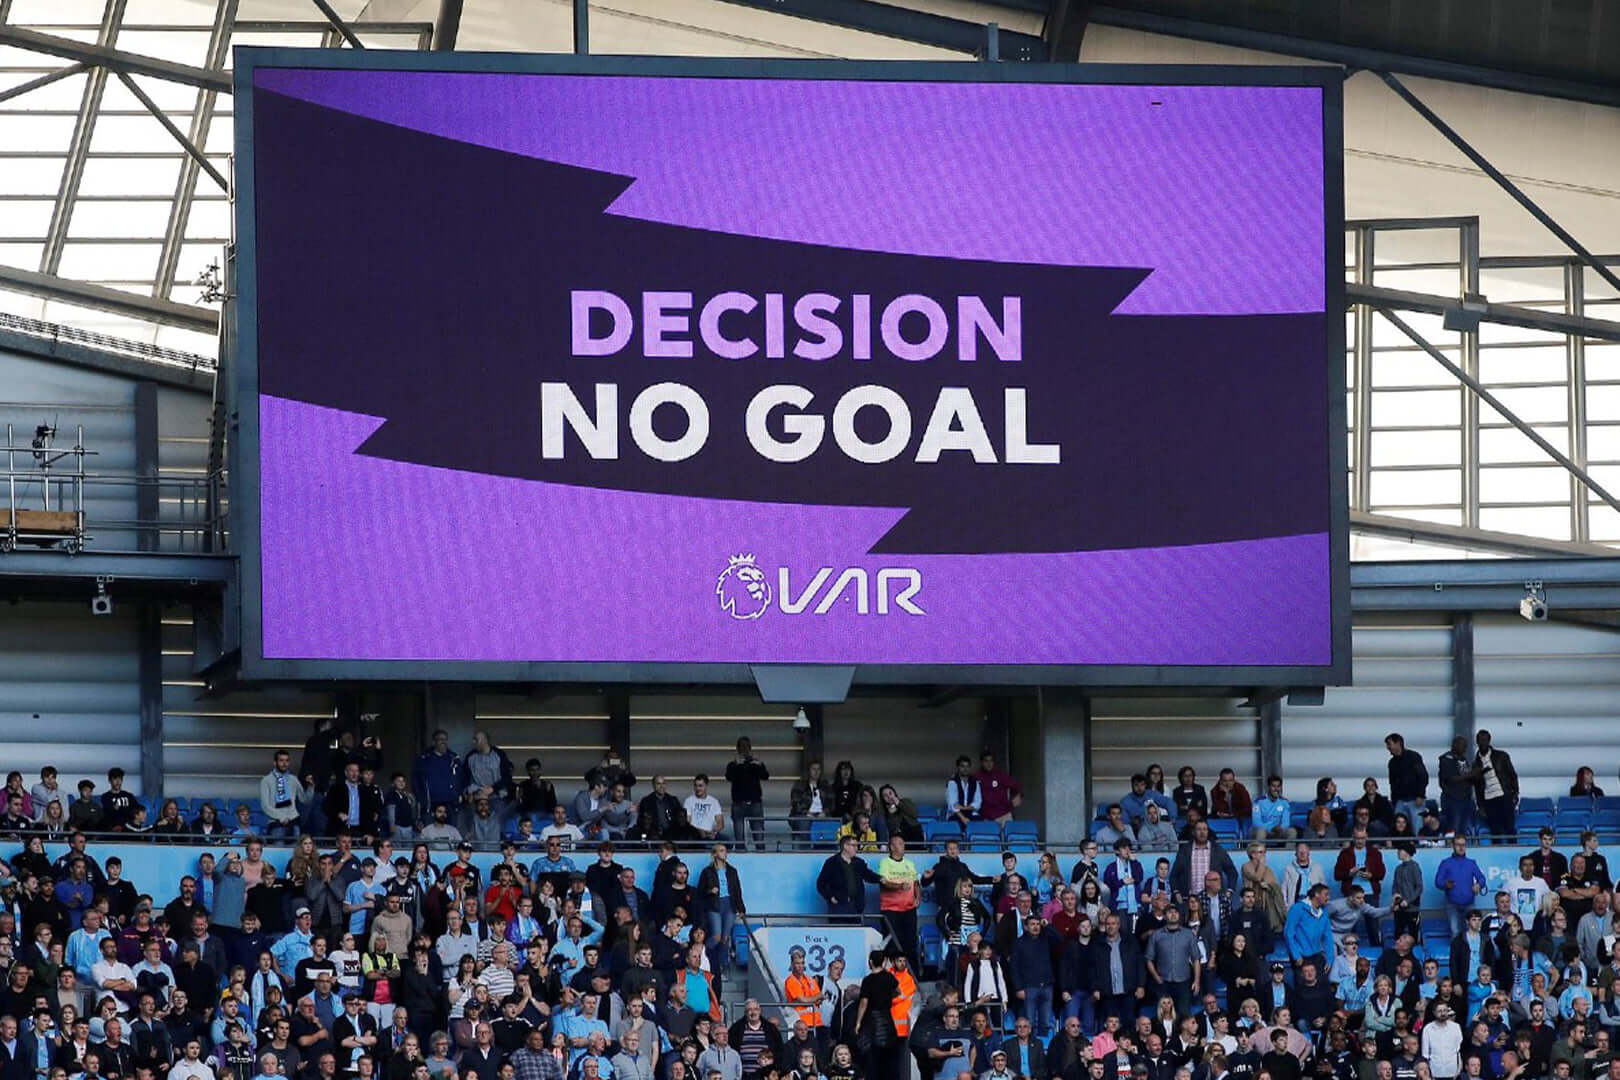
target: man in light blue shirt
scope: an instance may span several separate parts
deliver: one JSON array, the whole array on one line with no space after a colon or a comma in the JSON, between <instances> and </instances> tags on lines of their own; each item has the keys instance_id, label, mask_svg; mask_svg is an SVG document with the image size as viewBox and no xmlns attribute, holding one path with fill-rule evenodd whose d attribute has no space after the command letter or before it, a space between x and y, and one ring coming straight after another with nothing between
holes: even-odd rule
<instances>
[{"instance_id":1,"label":"man in light blue shirt","mask_svg":"<svg viewBox=\"0 0 1620 1080\"><path fill-rule=\"evenodd\" d=\"M600 943L603 937L603 926L581 915L574 915L567 922L565 935L559 939L552 952L552 962L560 968L564 979L571 979L580 969L583 962L583 950L588 945Z\"/></svg>"},{"instance_id":2,"label":"man in light blue shirt","mask_svg":"<svg viewBox=\"0 0 1620 1080\"><path fill-rule=\"evenodd\" d=\"M69 935L65 951L65 962L73 968L80 982L85 985L94 986L91 969L101 958L99 946L100 940L112 936L102 924L102 914L98 908L90 908L84 914L82 926Z\"/></svg>"},{"instance_id":3,"label":"man in light blue shirt","mask_svg":"<svg viewBox=\"0 0 1620 1080\"><path fill-rule=\"evenodd\" d=\"M270 950L277 969L285 978L290 979L294 976L297 965L300 961L312 955L312 917L310 908L301 902L295 909L294 928L275 943Z\"/></svg>"},{"instance_id":4,"label":"man in light blue shirt","mask_svg":"<svg viewBox=\"0 0 1620 1080\"><path fill-rule=\"evenodd\" d=\"M377 861L369 856L361 864L361 877L346 887L344 909L348 916L348 932L354 935L357 943L365 941L367 926L375 911L375 898L386 893L387 887L375 880Z\"/></svg>"},{"instance_id":5,"label":"man in light blue shirt","mask_svg":"<svg viewBox=\"0 0 1620 1080\"><path fill-rule=\"evenodd\" d=\"M563 853L561 836L553 835L545 839L544 854L535 860L531 867L531 880L537 880L544 874L573 873L577 868L572 859Z\"/></svg>"},{"instance_id":6,"label":"man in light blue shirt","mask_svg":"<svg viewBox=\"0 0 1620 1080\"><path fill-rule=\"evenodd\" d=\"M1268 778L1266 796L1254 802L1252 814L1252 835L1255 840L1295 840L1298 831L1292 827L1292 808L1290 802L1281 795L1283 782L1280 776L1273 775Z\"/></svg>"},{"instance_id":7,"label":"man in light blue shirt","mask_svg":"<svg viewBox=\"0 0 1620 1080\"><path fill-rule=\"evenodd\" d=\"M1167 819L1172 819L1175 815L1175 807L1173 801L1162 792L1148 790L1146 775L1136 774L1131 777L1131 791L1120 799L1120 805L1126 818L1134 829L1139 829L1146 816L1146 808L1149 803L1157 803Z\"/></svg>"},{"instance_id":8,"label":"man in light blue shirt","mask_svg":"<svg viewBox=\"0 0 1620 1080\"><path fill-rule=\"evenodd\" d=\"M553 1030L565 1037L569 1050L569 1062L570 1068L586 1053L592 1033L599 1033L606 1039L608 1032L605 1022L597 1018L598 996L588 993L581 996L576 1008L562 1011L553 1021Z\"/></svg>"}]
</instances>

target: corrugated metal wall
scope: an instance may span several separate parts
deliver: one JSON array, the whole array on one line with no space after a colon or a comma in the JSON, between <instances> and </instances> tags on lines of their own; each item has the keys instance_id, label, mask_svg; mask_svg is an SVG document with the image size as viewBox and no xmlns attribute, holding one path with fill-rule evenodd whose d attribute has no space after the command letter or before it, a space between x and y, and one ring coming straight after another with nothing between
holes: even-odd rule
<instances>
[{"instance_id":1,"label":"corrugated metal wall","mask_svg":"<svg viewBox=\"0 0 1620 1080\"><path fill-rule=\"evenodd\" d=\"M295 768L316 717L333 715L334 695L328 690L305 690L294 687L234 692L207 700L201 699L202 683L192 677L193 634L190 611L179 606L166 611L162 623L164 796L187 798L256 799L259 779L269 770L275 749L289 749Z\"/></svg>"},{"instance_id":2,"label":"corrugated metal wall","mask_svg":"<svg viewBox=\"0 0 1620 1080\"><path fill-rule=\"evenodd\" d=\"M40 767L54 764L69 791L83 776L95 780L98 792L106 789L106 770L115 766L125 769L127 788L140 792L139 665L137 626L133 606L117 606L111 616L92 617L86 603L25 601L0 604L0 742L6 747L5 768L21 770L29 787L38 780Z\"/></svg>"},{"instance_id":3,"label":"corrugated metal wall","mask_svg":"<svg viewBox=\"0 0 1620 1080\"><path fill-rule=\"evenodd\" d=\"M1492 732L1494 744L1512 756L1524 796L1567 796L1576 768L1583 763L1594 767L1597 783L1611 794L1620 793L1615 770L1620 760L1620 632L1557 622L1531 623L1513 616L1477 616L1475 624L1476 723Z\"/></svg>"},{"instance_id":4,"label":"corrugated metal wall","mask_svg":"<svg viewBox=\"0 0 1620 1080\"><path fill-rule=\"evenodd\" d=\"M1252 793L1261 770L1257 713L1232 699L1139 697L1093 698L1091 731L1092 793L1095 800L1103 804L1117 800L1129 791L1129 777L1157 761L1164 769L1168 788L1183 765L1193 766L1206 789L1214 784L1221 768L1231 767Z\"/></svg>"},{"instance_id":5,"label":"corrugated metal wall","mask_svg":"<svg viewBox=\"0 0 1620 1080\"><path fill-rule=\"evenodd\" d=\"M518 694L479 694L474 704L477 727L488 732L492 741L506 751L519 775L524 773L524 762L530 757L541 758L543 774L554 783L560 799L570 799L583 785L583 774L599 761L608 743L608 715L601 695L579 695L538 697ZM466 745L453 737L452 746L459 753L465 752Z\"/></svg>"},{"instance_id":6,"label":"corrugated metal wall","mask_svg":"<svg viewBox=\"0 0 1620 1080\"><path fill-rule=\"evenodd\" d=\"M1437 758L1449 748L1453 725L1452 632L1449 615L1437 614L1411 617L1359 617L1353 631L1354 687L1327 689L1323 706L1283 706L1281 763L1285 795L1299 802L1312 799L1318 777L1334 776L1342 797L1352 800L1360 796L1363 777L1375 776L1387 794L1387 753L1382 741L1392 730L1401 732L1410 746L1426 758L1432 778L1437 779Z\"/></svg>"},{"instance_id":7,"label":"corrugated metal wall","mask_svg":"<svg viewBox=\"0 0 1620 1080\"><path fill-rule=\"evenodd\" d=\"M938 705L925 705L917 698L860 697L825 709L825 771L830 776L839 760L851 760L858 777L875 788L891 782L902 796L913 799L922 810L943 802L945 781L953 773L955 757L966 753L976 761L983 747L986 727L984 700L966 696Z\"/></svg>"}]
</instances>

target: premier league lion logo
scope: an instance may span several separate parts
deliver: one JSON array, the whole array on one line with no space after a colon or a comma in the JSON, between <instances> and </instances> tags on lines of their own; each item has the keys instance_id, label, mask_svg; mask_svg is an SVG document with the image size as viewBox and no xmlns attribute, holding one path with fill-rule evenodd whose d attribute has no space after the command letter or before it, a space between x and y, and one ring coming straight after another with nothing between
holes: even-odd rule
<instances>
[{"instance_id":1,"label":"premier league lion logo","mask_svg":"<svg viewBox=\"0 0 1620 1080\"><path fill-rule=\"evenodd\" d=\"M765 574L758 568L753 553L730 556L727 568L719 575L715 590L721 609L735 619L750 620L759 618L771 605L772 591Z\"/></svg>"}]
</instances>

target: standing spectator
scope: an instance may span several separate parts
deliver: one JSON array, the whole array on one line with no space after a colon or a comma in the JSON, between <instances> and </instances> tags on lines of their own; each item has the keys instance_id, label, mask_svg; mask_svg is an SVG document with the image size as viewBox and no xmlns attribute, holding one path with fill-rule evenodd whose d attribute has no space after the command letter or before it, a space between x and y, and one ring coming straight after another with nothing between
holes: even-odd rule
<instances>
[{"instance_id":1,"label":"standing spectator","mask_svg":"<svg viewBox=\"0 0 1620 1080\"><path fill-rule=\"evenodd\" d=\"M1266 862L1266 846L1259 841L1252 841L1248 848L1249 859L1240 867L1240 876L1244 889L1254 889L1257 907L1264 913L1270 932L1264 940L1269 943L1271 936L1281 932L1286 916L1287 905L1282 884ZM1262 941L1251 935L1250 944L1259 949Z\"/></svg>"},{"instance_id":2,"label":"standing spectator","mask_svg":"<svg viewBox=\"0 0 1620 1080\"><path fill-rule=\"evenodd\" d=\"M880 884L881 880L857 854L857 842L855 836L847 835L839 841L839 850L825 861L817 877L816 890L826 903L828 913L835 915L859 915L865 913L865 884Z\"/></svg>"},{"instance_id":3,"label":"standing spectator","mask_svg":"<svg viewBox=\"0 0 1620 1080\"><path fill-rule=\"evenodd\" d=\"M1363 783L1363 795L1350 807L1354 819L1361 819L1365 810L1365 818L1362 823L1369 826L1370 833L1382 830L1382 835L1386 835L1393 824L1394 810L1392 802L1378 790L1378 780L1374 777L1366 777ZM1339 826L1340 835L1345 834L1345 826Z\"/></svg>"},{"instance_id":4,"label":"standing spectator","mask_svg":"<svg viewBox=\"0 0 1620 1080\"><path fill-rule=\"evenodd\" d=\"M1157 985L1159 996L1171 998L1178 1013L1188 1012L1192 996L1198 993L1202 966L1197 935L1190 929L1182 925L1180 909L1172 905L1164 912L1165 924L1150 935L1143 957L1148 975Z\"/></svg>"},{"instance_id":5,"label":"standing spectator","mask_svg":"<svg viewBox=\"0 0 1620 1080\"><path fill-rule=\"evenodd\" d=\"M1054 991L1056 976L1053 958L1061 942L1038 915L1033 914L1024 921L1024 933L1014 941L1009 960L1009 984L1016 1002L1018 1016L1030 1022L1038 1034L1045 1036L1051 1031Z\"/></svg>"},{"instance_id":6,"label":"standing spectator","mask_svg":"<svg viewBox=\"0 0 1620 1080\"><path fill-rule=\"evenodd\" d=\"M531 757L525 763L525 777L515 784L514 795L518 813L535 821L548 820L558 801L554 785L542 775L542 761L536 757Z\"/></svg>"},{"instance_id":7,"label":"standing spectator","mask_svg":"<svg viewBox=\"0 0 1620 1080\"><path fill-rule=\"evenodd\" d=\"M1493 748L1491 732L1482 728L1476 734L1476 753L1473 765L1475 791L1479 809L1486 822L1491 836L1511 838L1515 832L1516 813L1519 797L1519 780L1510 756L1506 752Z\"/></svg>"},{"instance_id":8,"label":"standing spectator","mask_svg":"<svg viewBox=\"0 0 1620 1080\"><path fill-rule=\"evenodd\" d=\"M1325 883L1326 876L1321 866L1313 860L1311 847L1303 841L1296 844L1294 857L1284 869L1282 881L1282 902L1286 909L1305 899L1309 890L1316 885Z\"/></svg>"},{"instance_id":9,"label":"standing spectator","mask_svg":"<svg viewBox=\"0 0 1620 1080\"><path fill-rule=\"evenodd\" d=\"M433 733L432 745L418 755L411 767L411 787L416 790L416 801L418 806L460 806L461 794L467 787L467 767L450 747L450 735L441 728Z\"/></svg>"},{"instance_id":10,"label":"standing spectator","mask_svg":"<svg viewBox=\"0 0 1620 1080\"><path fill-rule=\"evenodd\" d=\"M323 809L327 820L353 835L370 837L376 835L382 809L380 800L371 785L362 784L360 780L360 765L351 760L343 768L342 777L331 786L323 801Z\"/></svg>"},{"instance_id":11,"label":"standing spectator","mask_svg":"<svg viewBox=\"0 0 1620 1080\"><path fill-rule=\"evenodd\" d=\"M997 768L997 759L993 752L987 749L981 755L981 768L976 776L981 794L980 815L982 819L1004 825L1013 818L1013 812L1024 801L1021 785L1013 777Z\"/></svg>"},{"instance_id":12,"label":"standing spectator","mask_svg":"<svg viewBox=\"0 0 1620 1080\"><path fill-rule=\"evenodd\" d=\"M698 895L706 910L711 963L716 966L730 955L732 934L737 916L746 912L739 876L728 860L728 849L724 843L715 843L711 850L711 863L699 874Z\"/></svg>"},{"instance_id":13,"label":"standing spectator","mask_svg":"<svg viewBox=\"0 0 1620 1080\"><path fill-rule=\"evenodd\" d=\"M1417 938L1421 925L1420 909L1423 890L1422 872L1415 859L1416 846L1412 841L1398 841L1394 846L1398 860L1392 883L1392 903L1395 908L1395 933L1397 938L1406 932Z\"/></svg>"},{"instance_id":14,"label":"standing spectator","mask_svg":"<svg viewBox=\"0 0 1620 1080\"><path fill-rule=\"evenodd\" d=\"M1210 817L1237 820L1242 828L1247 828L1252 819L1254 807L1251 795L1246 786L1236 780L1234 769L1224 768L1219 773L1218 782L1211 796Z\"/></svg>"},{"instance_id":15,"label":"standing spectator","mask_svg":"<svg viewBox=\"0 0 1620 1080\"><path fill-rule=\"evenodd\" d=\"M699 773L693 778L693 794L685 799L684 807L689 825L699 833L704 840L714 840L724 835L724 809L719 800L711 794L709 789L710 781L707 774Z\"/></svg>"},{"instance_id":16,"label":"standing spectator","mask_svg":"<svg viewBox=\"0 0 1620 1080\"><path fill-rule=\"evenodd\" d=\"M1334 946L1330 920L1325 911L1329 890L1325 884L1316 884L1310 888L1305 898L1291 906L1285 925L1284 936L1289 955L1296 967L1310 959L1319 970L1325 970L1326 958L1333 955Z\"/></svg>"},{"instance_id":17,"label":"standing spectator","mask_svg":"<svg viewBox=\"0 0 1620 1080\"><path fill-rule=\"evenodd\" d=\"M1238 879L1236 869L1229 855L1211 836L1207 822L1199 821L1193 827L1191 837L1180 846L1171 871L1171 889L1179 897L1186 897L1196 890L1207 872L1213 870L1219 872L1225 889L1234 888Z\"/></svg>"},{"instance_id":18,"label":"standing spectator","mask_svg":"<svg viewBox=\"0 0 1620 1080\"><path fill-rule=\"evenodd\" d=\"M1395 812L1406 813L1411 821L1418 822L1425 804L1429 774L1422 756L1406 747L1404 737L1399 733L1391 733L1383 740L1389 753L1388 772L1390 796Z\"/></svg>"},{"instance_id":19,"label":"standing spectator","mask_svg":"<svg viewBox=\"0 0 1620 1080\"><path fill-rule=\"evenodd\" d=\"M946 782L944 803L948 820L954 820L964 827L971 821L978 819L982 803L982 795L977 778L973 775L971 758L964 754L956 758L954 775Z\"/></svg>"},{"instance_id":20,"label":"standing spectator","mask_svg":"<svg viewBox=\"0 0 1620 1080\"><path fill-rule=\"evenodd\" d=\"M917 910L920 904L921 878L915 863L906 856L906 845L903 836L894 835L889 838L887 856L880 861L876 871L880 887L880 909L891 925L902 952L910 961L915 962L917 940Z\"/></svg>"},{"instance_id":21,"label":"standing spectator","mask_svg":"<svg viewBox=\"0 0 1620 1080\"><path fill-rule=\"evenodd\" d=\"M794 821L794 834L802 846L809 834L809 828L802 819L819 819L827 816L832 802L830 793L823 775L823 767L821 761L812 761L807 764L804 776L794 783L790 791L790 816Z\"/></svg>"},{"instance_id":22,"label":"standing spectator","mask_svg":"<svg viewBox=\"0 0 1620 1080\"><path fill-rule=\"evenodd\" d=\"M1135 935L1122 933L1119 917L1109 912L1103 919L1103 935L1093 951L1090 985L1099 1017L1131 1018L1135 1016L1145 996L1146 973L1138 941Z\"/></svg>"},{"instance_id":23,"label":"standing spectator","mask_svg":"<svg viewBox=\"0 0 1620 1080\"><path fill-rule=\"evenodd\" d=\"M275 835L296 836L298 832L299 809L297 804L298 780L290 771L290 752L278 749L273 756L273 768L261 780L259 786L260 804L268 819L264 829L265 836Z\"/></svg>"},{"instance_id":24,"label":"standing spectator","mask_svg":"<svg viewBox=\"0 0 1620 1080\"><path fill-rule=\"evenodd\" d=\"M624 783L627 793L632 791L637 779L624 760L618 748L609 746L600 762L586 773L584 778L587 784L598 778L603 779L610 791L614 783Z\"/></svg>"},{"instance_id":25,"label":"standing spectator","mask_svg":"<svg viewBox=\"0 0 1620 1080\"><path fill-rule=\"evenodd\" d=\"M1170 793L1179 815L1186 818L1190 808L1196 808L1202 816L1208 817L1209 803L1206 789L1196 782L1196 771L1190 766L1184 765L1178 772L1178 785Z\"/></svg>"},{"instance_id":26,"label":"standing spectator","mask_svg":"<svg viewBox=\"0 0 1620 1080\"><path fill-rule=\"evenodd\" d=\"M1555 850L1555 833L1551 827L1545 826L1538 831L1538 848L1525 856L1533 861L1536 874L1551 888L1556 888L1561 878L1569 871L1569 861L1563 854Z\"/></svg>"},{"instance_id":27,"label":"standing spectator","mask_svg":"<svg viewBox=\"0 0 1620 1080\"><path fill-rule=\"evenodd\" d=\"M464 759L467 774L465 800L471 805L481 798L489 800L493 816L498 819L504 818L507 803L511 796L513 785L513 765L505 752L494 745L486 731L475 731L473 746Z\"/></svg>"},{"instance_id":28,"label":"standing spectator","mask_svg":"<svg viewBox=\"0 0 1620 1080\"><path fill-rule=\"evenodd\" d=\"M637 808L637 821L640 834L647 840L664 839L676 822L678 812L682 810L681 800L668 792L667 779L662 773L653 777L653 790L640 801Z\"/></svg>"},{"instance_id":29,"label":"standing spectator","mask_svg":"<svg viewBox=\"0 0 1620 1080\"><path fill-rule=\"evenodd\" d=\"M1281 776L1273 775L1267 778L1267 795L1254 803L1252 821L1252 837L1257 840L1294 840L1298 831L1292 827L1292 805L1282 794L1283 782Z\"/></svg>"},{"instance_id":30,"label":"standing spectator","mask_svg":"<svg viewBox=\"0 0 1620 1080\"><path fill-rule=\"evenodd\" d=\"M1423 1026L1421 1037L1421 1051L1423 1058L1428 1060L1433 1080L1454 1080L1462 1070L1461 1053L1463 1038L1460 1026L1452 1020L1452 1009L1443 1003L1433 1009L1433 1020Z\"/></svg>"},{"instance_id":31,"label":"standing spectator","mask_svg":"<svg viewBox=\"0 0 1620 1080\"><path fill-rule=\"evenodd\" d=\"M1480 867L1467 853L1467 839L1459 834L1452 839L1452 854L1438 865L1434 879L1434 886L1444 893L1448 923L1452 937L1462 932L1465 912L1474 906L1475 898L1485 890L1486 882Z\"/></svg>"},{"instance_id":32,"label":"standing spectator","mask_svg":"<svg viewBox=\"0 0 1620 1080\"><path fill-rule=\"evenodd\" d=\"M1443 830L1446 834L1471 833L1473 826L1473 803L1475 774L1468 758L1466 738L1458 734L1452 741L1450 750L1439 759L1440 806Z\"/></svg>"},{"instance_id":33,"label":"standing spectator","mask_svg":"<svg viewBox=\"0 0 1620 1080\"><path fill-rule=\"evenodd\" d=\"M109 789L101 795L102 813L101 828L106 831L123 831L130 821L136 804L133 796L123 788L125 776L124 770L114 767L107 772Z\"/></svg>"},{"instance_id":34,"label":"standing spectator","mask_svg":"<svg viewBox=\"0 0 1620 1080\"><path fill-rule=\"evenodd\" d=\"M1464 928L1451 940L1449 954L1450 972L1454 986L1463 986L1469 983L1481 967L1494 967L1496 962L1495 947L1490 935L1483 931L1484 912L1476 907L1467 910Z\"/></svg>"},{"instance_id":35,"label":"standing spectator","mask_svg":"<svg viewBox=\"0 0 1620 1080\"><path fill-rule=\"evenodd\" d=\"M753 755L751 740L745 736L737 739L735 760L726 764L725 777L731 786L733 834L742 851L753 845L764 849L764 835L763 781L770 779L767 766Z\"/></svg>"},{"instance_id":36,"label":"standing spectator","mask_svg":"<svg viewBox=\"0 0 1620 1080\"><path fill-rule=\"evenodd\" d=\"M403 772L396 771L392 774L390 786L383 796L385 834L391 839L403 843L412 842L416 837L417 831L424 823L422 810L410 788L408 779Z\"/></svg>"},{"instance_id":37,"label":"standing spectator","mask_svg":"<svg viewBox=\"0 0 1620 1080\"><path fill-rule=\"evenodd\" d=\"M829 789L832 797L832 804L829 816L834 816L847 820L857 807L864 784L856 777L852 762L847 759L837 762Z\"/></svg>"},{"instance_id":38,"label":"standing spectator","mask_svg":"<svg viewBox=\"0 0 1620 1080\"><path fill-rule=\"evenodd\" d=\"M40 775L40 782L34 785L30 791L36 819L44 821L48 804L55 802L61 805L64 818L68 816L70 797L68 792L60 786L58 769L54 766L47 765L42 768ZM1601 789L1597 789L1597 794L1601 795Z\"/></svg>"}]
</instances>

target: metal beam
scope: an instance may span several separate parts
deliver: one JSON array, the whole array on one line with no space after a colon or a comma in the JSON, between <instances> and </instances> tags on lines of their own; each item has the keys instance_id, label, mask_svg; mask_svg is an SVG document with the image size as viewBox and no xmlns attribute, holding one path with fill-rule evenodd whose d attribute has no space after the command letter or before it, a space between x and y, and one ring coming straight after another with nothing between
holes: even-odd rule
<instances>
[{"instance_id":1,"label":"metal beam","mask_svg":"<svg viewBox=\"0 0 1620 1080\"><path fill-rule=\"evenodd\" d=\"M1479 316L1481 321L1566 335L1610 341L1620 341L1620 322L1512 305L1487 302ZM1462 309L1458 298L1388 288L1347 281L1346 296L1349 301L1370 306L1442 315Z\"/></svg>"},{"instance_id":2,"label":"metal beam","mask_svg":"<svg viewBox=\"0 0 1620 1080\"><path fill-rule=\"evenodd\" d=\"M1504 404L1475 378L1457 365L1420 335L1408 324L1387 307L1378 311L1388 320L1516 428L1614 509L1620 512L1620 502L1604 487L1591 477L1590 473L1572 460Z\"/></svg>"},{"instance_id":3,"label":"metal beam","mask_svg":"<svg viewBox=\"0 0 1620 1080\"><path fill-rule=\"evenodd\" d=\"M932 46L970 56L981 55L985 40L984 24L869 0L724 0L738 5ZM1041 61L1047 58L1046 44L1040 37L1001 29L1000 48L1003 59L1025 61Z\"/></svg>"},{"instance_id":4,"label":"metal beam","mask_svg":"<svg viewBox=\"0 0 1620 1080\"><path fill-rule=\"evenodd\" d=\"M311 0L332 26L353 49L364 50L365 46L326 0Z\"/></svg>"},{"instance_id":5,"label":"metal beam","mask_svg":"<svg viewBox=\"0 0 1620 1080\"><path fill-rule=\"evenodd\" d=\"M1380 71L1380 76L1387 85L1482 171L1614 288L1620 292L1620 278L1547 213L1507 176L1497 169L1474 147L1389 71Z\"/></svg>"},{"instance_id":6,"label":"metal beam","mask_svg":"<svg viewBox=\"0 0 1620 1080\"><path fill-rule=\"evenodd\" d=\"M163 651L162 608L158 602L149 600L138 604L137 624L139 691L139 737L142 795L162 795L163 774Z\"/></svg>"},{"instance_id":7,"label":"metal beam","mask_svg":"<svg viewBox=\"0 0 1620 1080\"><path fill-rule=\"evenodd\" d=\"M210 334L218 332L219 314L211 309L137 294L95 284L71 280L55 275L0 265L0 287L11 290L90 308L158 322Z\"/></svg>"},{"instance_id":8,"label":"metal beam","mask_svg":"<svg viewBox=\"0 0 1620 1080\"><path fill-rule=\"evenodd\" d=\"M589 55L589 5L588 0L573 0L572 7L572 17L573 51L575 55Z\"/></svg>"},{"instance_id":9,"label":"metal beam","mask_svg":"<svg viewBox=\"0 0 1620 1080\"><path fill-rule=\"evenodd\" d=\"M164 385L207 394L216 379L212 367L183 367L178 364L122 352L98 349L91 345L58 337L39 336L0 326L0 349L137 379L149 380Z\"/></svg>"},{"instance_id":10,"label":"metal beam","mask_svg":"<svg viewBox=\"0 0 1620 1080\"><path fill-rule=\"evenodd\" d=\"M1615 554L1615 549L1597 544L1555 540L1460 526L1454 526L1352 510L1351 527L1354 532L1391 538L1517 556L1607 556Z\"/></svg>"},{"instance_id":11,"label":"metal beam","mask_svg":"<svg viewBox=\"0 0 1620 1080\"><path fill-rule=\"evenodd\" d=\"M1500 559L1450 560L1410 560L1379 562L1359 562L1351 564L1351 583L1354 588L1362 589L1418 587L1427 588L1473 585L1522 584L1529 579L1555 585L1620 585L1620 549L1606 547L1600 557L1568 557L1564 556Z\"/></svg>"},{"instance_id":12,"label":"metal beam","mask_svg":"<svg viewBox=\"0 0 1620 1080\"><path fill-rule=\"evenodd\" d=\"M161 298L169 296L175 283L181 250L195 197L200 166L197 159L188 155L182 162L174 199L166 226L153 293ZM230 42L235 24L239 0L218 0L206 61L210 70L223 70L229 55ZM205 147L218 99L217 91L199 89L187 137L192 146Z\"/></svg>"},{"instance_id":13,"label":"metal beam","mask_svg":"<svg viewBox=\"0 0 1620 1080\"><path fill-rule=\"evenodd\" d=\"M1620 107L1620 87L1610 84L1561 79L1337 43L1103 5L1092 8L1091 21L1096 24L1317 60L1350 68L1392 72L1542 96Z\"/></svg>"},{"instance_id":14,"label":"metal beam","mask_svg":"<svg viewBox=\"0 0 1620 1080\"><path fill-rule=\"evenodd\" d=\"M1476 684L1474 618L1472 613L1462 612L1453 617L1452 648L1453 722L1453 737L1462 737L1466 742L1472 739L1476 713Z\"/></svg>"},{"instance_id":15,"label":"metal beam","mask_svg":"<svg viewBox=\"0 0 1620 1080\"><path fill-rule=\"evenodd\" d=\"M118 71L151 77L204 89L213 89L228 94L232 91L229 76L223 73L146 56L9 25L0 25L0 44Z\"/></svg>"},{"instance_id":16,"label":"metal beam","mask_svg":"<svg viewBox=\"0 0 1620 1080\"><path fill-rule=\"evenodd\" d=\"M41 272L54 274L58 272L65 247L66 237L86 162L93 131L100 114L100 105L105 90L107 69L98 66L89 72L69 146L39 266ZM96 43L97 47L112 48L121 26L127 0L107 0Z\"/></svg>"},{"instance_id":17,"label":"metal beam","mask_svg":"<svg viewBox=\"0 0 1620 1080\"><path fill-rule=\"evenodd\" d=\"M436 51L453 51L456 47L465 0L440 0L440 7L438 17L435 23L432 38L432 48Z\"/></svg>"},{"instance_id":18,"label":"metal beam","mask_svg":"<svg viewBox=\"0 0 1620 1080\"><path fill-rule=\"evenodd\" d=\"M19 97L32 91L71 76L88 70L88 65L82 62L69 65L0 92L0 103Z\"/></svg>"},{"instance_id":19,"label":"metal beam","mask_svg":"<svg viewBox=\"0 0 1620 1080\"><path fill-rule=\"evenodd\" d=\"M145 553L113 553L88 550L76 555L53 551L28 552L19 550L0 557L0 592L14 582L37 581L49 584L75 584L80 588L101 576L115 582L139 582L148 584L216 588L234 580L238 563L234 556Z\"/></svg>"},{"instance_id":20,"label":"metal beam","mask_svg":"<svg viewBox=\"0 0 1620 1080\"><path fill-rule=\"evenodd\" d=\"M1524 580L1516 583L1490 586L1435 587L1367 590L1352 588L1351 597L1352 612L1360 613L1380 611L1490 612L1517 613L1520 602L1527 593ZM1620 608L1620 585L1596 585L1592 586L1545 586L1544 595L1550 612L1585 611L1609 611Z\"/></svg>"},{"instance_id":21,"label":"metal beam","mask_svg":"<svg viewBox=\"0 0 1620 1080\"><path fill-rule=\"evenodd\" d=\"M228 180L207 158L200 148L191 141L138 85L131 76L123 72L116 72L117 77L125 86L151 113L171 136L202 169L207 172L220 188L222 192L229 193L230 189Z\"/></svg>"}]
</instances>

